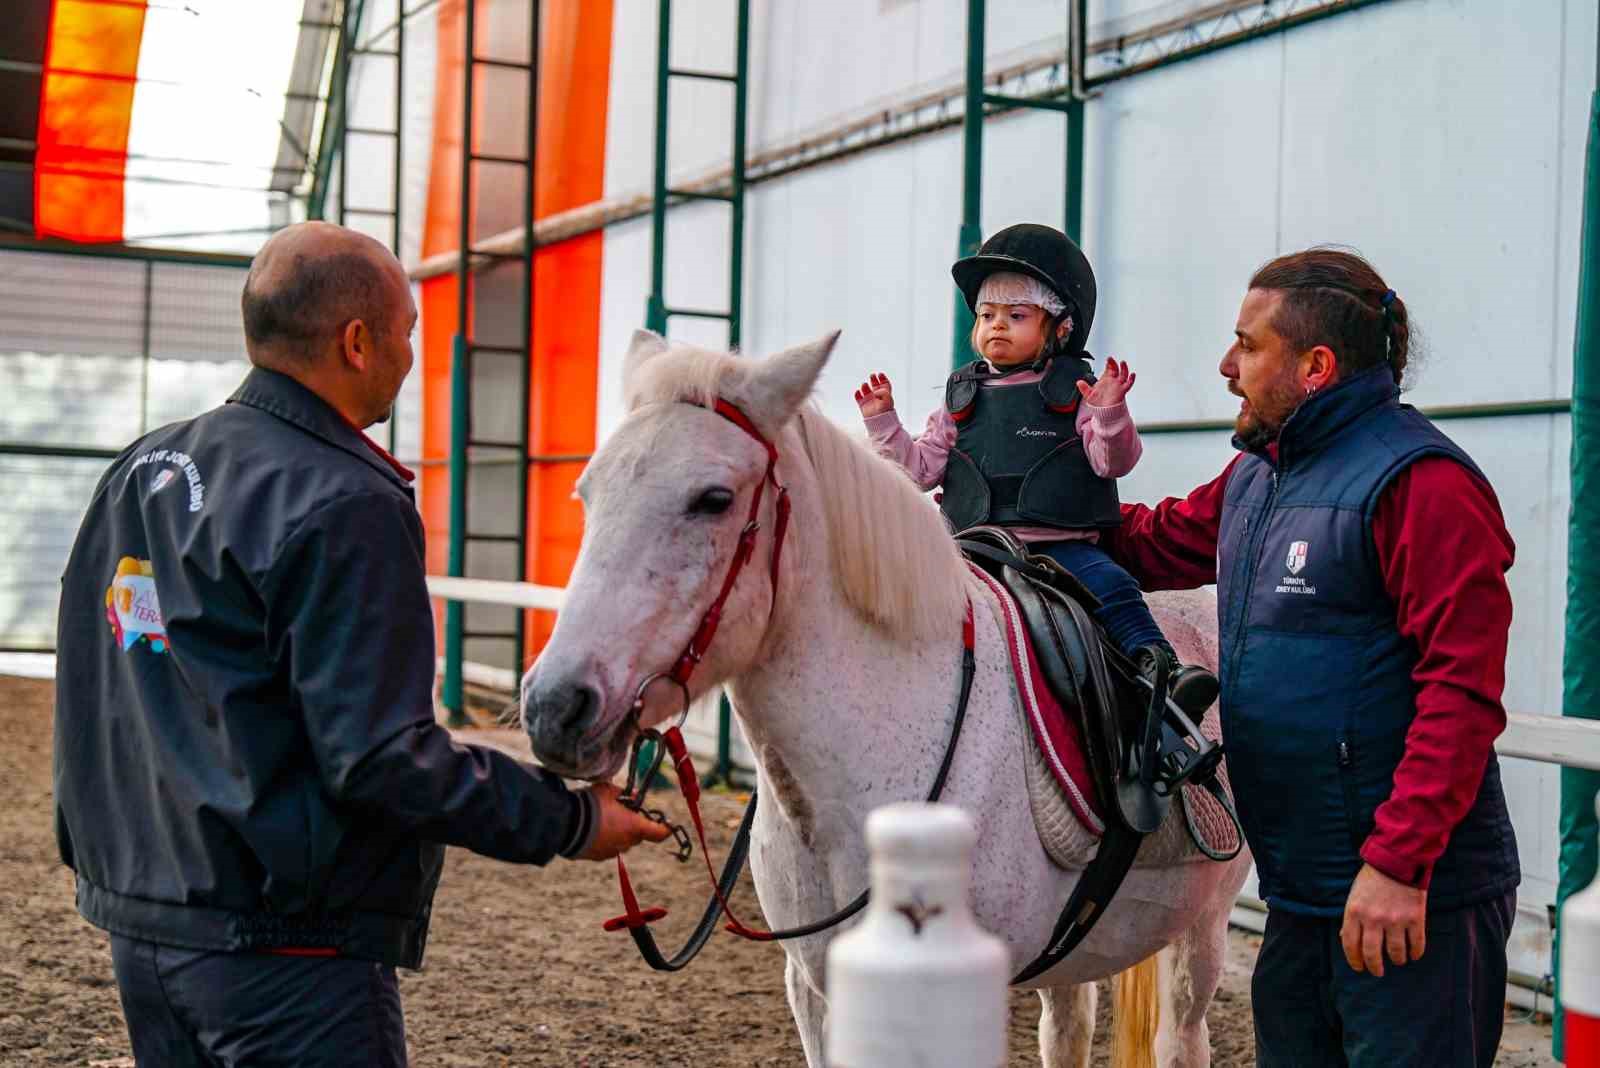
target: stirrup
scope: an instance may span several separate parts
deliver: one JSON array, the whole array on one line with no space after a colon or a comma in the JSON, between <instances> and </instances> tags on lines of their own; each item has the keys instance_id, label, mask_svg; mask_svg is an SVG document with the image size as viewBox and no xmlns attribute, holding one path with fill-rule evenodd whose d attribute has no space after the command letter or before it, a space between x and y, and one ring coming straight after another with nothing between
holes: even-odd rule
<instances>
[{"instance_id":1,"label":"stirrup","mask_svg":"<svg viewBox=\"0 0 1600 1068\"><path fill-rule=\"evenodd\" d=\"M1150 698L1140 747L1139 780L1160 797L1169 797L1188 782L1205 783L1214 778L1223 756L1221 744L1205 736L1183 707L1172 698L1172 673L1176 665L1176 657L1163 656L1155 663L1154 681L1141 670L1133 671L1133 682ZM1158 686L1162 692L1159 701L1155 698Z\"/></svg>"},{"instance_id":2,"label":"stirrup","mask_svg":"<svg viewBox=\"0 0 1600 1068\"><path fill-rule=\"evenodd\" d=\"M1141 776L1160 796L1170 796L1187 783L1204 784L1214 778L1223 758L1223 747L1219 741L1206 737L1180 706L1169 697L1164 700L1164 715L1153 725L1147 722L1145 758L1141 763ZM1141 679L1149 693L1149 682Z\"/></svg>"}]
</instances>

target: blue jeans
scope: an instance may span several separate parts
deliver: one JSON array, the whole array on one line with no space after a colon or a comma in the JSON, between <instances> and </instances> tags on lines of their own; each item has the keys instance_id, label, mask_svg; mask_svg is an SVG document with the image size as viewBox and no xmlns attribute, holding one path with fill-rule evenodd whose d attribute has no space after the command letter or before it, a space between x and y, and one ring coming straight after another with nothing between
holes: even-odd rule
<instances>
[{"instance_id":1,"label":"blue jeans","mask_svg":"<svg viewBox=\"0 0 1600 1068\"><path fill-rule=\"evenodd\" d=\"M143 1068L340 1068L405 1068L407 1056L399 990L394 967L356 959L196 951L111 935L112 961L136 1064Z\"/></svg>"},{"instance_id":2,"label":"blue jeans","mask_svg":"<svg viewBox=\"0 0 1600 1068\"><path fill-rule=\"evenodd\" d=\"M1117 648L1130 657L1141 645L1154 644L1170 647L1152 616L1136 580L1097 544L1081 540L1068 540L1029 545L1030 551L1049 557L1074 575L1102 604L1095 617Z\"/></svg>"}]
</instances>

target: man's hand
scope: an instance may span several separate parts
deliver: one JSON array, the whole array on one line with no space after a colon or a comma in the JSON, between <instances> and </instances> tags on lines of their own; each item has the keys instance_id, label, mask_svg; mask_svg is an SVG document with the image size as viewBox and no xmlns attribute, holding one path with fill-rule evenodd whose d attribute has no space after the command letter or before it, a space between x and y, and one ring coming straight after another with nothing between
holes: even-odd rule
<instances>
[{"instance_id":1,"label":"man's hand","mask_svg":"<svg viewBox=\"0 0 1600 1068\"><path fill-rule=\"evenodd\" d=\"M1108 357L1104 374L1100 376L1092 387L1082 380L1077 381L1078 391L1090 404L1099 407L1107 407L1121 404L1133 386L1136 376L1125 362Z\"/></svg>"},{"instance_id":2,"label":"man's hand","mask_svg":"<svg viewBox=\"0 0 1600 1068\"><path fill-rule=\"evenodd\" d=\"M666 825L649 820L641 814L622 805L619 799L620 791L614 784L602 782L588 788L597 803L597 826L590 845L578 855L578 859L604 860L613 858L643 841L660 842L670 836L670 829Z\"/></svg>"},{"instance_id":3,"label":"man's hand","mask_svg":"<svg viewBox=\"0 0 1600 1068\"><path fill-rule=\"evenodd\" d=\"M1342 946L1347 960L1353 970L1381 977L1384 973L1384 951L1396 966L1422 958L1425 950L1426 892L1390 878L1368 864L1363 864L1348 896L1341 931Z\"/></svg>"},{"instance_id":4,"label":"man's hand","mask_svg":"<svg viewBox=\"0 0 1600 1068\"><path fill-rule=\"evenodd\" d=\"M875 371L855 392L854 397L864 419L894 409L892 387L888 377Z\"/></svg>"}]
</instances>

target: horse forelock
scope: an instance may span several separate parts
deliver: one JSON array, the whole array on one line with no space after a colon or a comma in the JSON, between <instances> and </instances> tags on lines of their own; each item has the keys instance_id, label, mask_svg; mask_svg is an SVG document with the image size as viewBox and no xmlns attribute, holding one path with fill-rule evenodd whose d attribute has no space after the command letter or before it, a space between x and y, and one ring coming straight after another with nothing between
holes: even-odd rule
<instances>
[{"instance_id":1,"label":"horse forelock","mask_svg":"<svg viewBox=\"0 0 1600 1068\"><path fill-rule=\"evenodd\" d=\"M643 363L624 384L625 408L631 412L646 404L682 401L702 405L710 405L719 395L736 404L740 399L740 360L735 356L675 342L668 351Z\"/></svg>"}]
</instances>

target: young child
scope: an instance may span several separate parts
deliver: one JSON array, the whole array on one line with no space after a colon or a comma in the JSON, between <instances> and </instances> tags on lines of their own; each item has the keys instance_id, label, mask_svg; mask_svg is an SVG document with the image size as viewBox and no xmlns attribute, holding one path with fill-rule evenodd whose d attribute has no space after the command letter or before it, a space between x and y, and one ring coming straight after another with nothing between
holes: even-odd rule
<instances>
[{"instance_id":1,"label":"young child","mask_svg":"<svg viewBox=\"0 0 1600 1068\"><path fill-rule=\"evenodd\" d=\"M955 263L952 273L976 319L971 339L977 358L949 376L944 404L929 417L923 434L913 439L899 422L888 377L875 372L854 394L870 437L880 453L902 465L921 489L943 488L940 506L957 531L982 523L1007 527L1036 553L1047 555L1072 573L1102 602L1096 617L1111 639L1150 678L1161 658L1168 664L1172 698L1197 724L1218 693L1217 679L1202 667L1181 665L1152 617L1136 581L1099 546L1099 532L1121 522L1115 479L1131 471L1143 449L1124 400L1136 377L1127 364L1108 358L1104 376L1096 380L1084 348L1096 303L1096 283L1087 257L1063 234L1047 226L1021 223L994 234L975 255Z\"/></svg>"}]
</instances>

